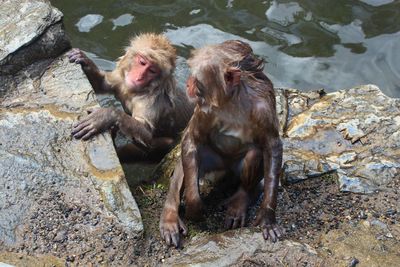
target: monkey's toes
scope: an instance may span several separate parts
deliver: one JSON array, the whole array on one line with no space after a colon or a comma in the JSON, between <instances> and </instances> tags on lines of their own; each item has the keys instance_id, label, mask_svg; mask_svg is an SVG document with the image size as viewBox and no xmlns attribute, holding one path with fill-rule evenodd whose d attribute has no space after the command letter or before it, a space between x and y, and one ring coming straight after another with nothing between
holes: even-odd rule
<instances>
[{"instance_id":1,"label":"monkey's toes","mask_svg":"<svg viewBox=\"0 0 400 267\"><path fill-rule=\"evenodd\" d=\"M244 214L237 216L233 216L227 215L225 218L225 224L224 222L225 229L235 229L240 227L244 227L245 223L245 214Z\"/></svg>"},{"instance_id":2,"label":"monkey's toes","mask_svg":"<svg viewBox=\"0 0 400 267\"><path fill-rule=\"evenodd\" d=\"M270 240L275 243L276 241L282 237L282 231L278 225L274 224L272 225L265 225L263 228L263 236L265 240L271 239Z\"/></svg>"}]
</instances>

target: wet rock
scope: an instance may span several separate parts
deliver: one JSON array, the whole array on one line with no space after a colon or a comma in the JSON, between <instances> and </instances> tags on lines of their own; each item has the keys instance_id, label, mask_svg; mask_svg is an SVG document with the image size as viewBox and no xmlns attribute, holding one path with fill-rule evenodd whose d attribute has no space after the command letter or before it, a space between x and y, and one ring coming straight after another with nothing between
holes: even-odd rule
<instances>
[{"instance_id":1,"label":"wet rock","mask_svg":"<svg viewBox=\"0 0 400 267\"><path fill-rule=\"evenodd\" d=\"M78 65L70 64L65 56L59 56L69 45L65 38L61 23L62 13L51 7L47 1L5 1L0 5L0 34L8 38L0 40L0 234L0 261L19 266L26 266L25 259L28 254L34 258L32 262L36 264L57 262L57 266L64 266L66 261L84 265L89 262L94 262L96 258L104 264L115 254L120 260L115 264L124 265L131 261L136 240L142 235L143 227L140 213L126 182L123 171L119 162L109 133L102 134L86 142L71 138L72 124L85 114L88 108L95 108L99 106L88 81ZM54 47L47 49L44 38L51 38L49 45ZM125 240L121 241L111 238L118 235L125 236ZM13 256L18 252L21 258ZM19 27L26 27L25 31ZM14 59L18 64L14 66Z\"/></svg>"}]
</instances>

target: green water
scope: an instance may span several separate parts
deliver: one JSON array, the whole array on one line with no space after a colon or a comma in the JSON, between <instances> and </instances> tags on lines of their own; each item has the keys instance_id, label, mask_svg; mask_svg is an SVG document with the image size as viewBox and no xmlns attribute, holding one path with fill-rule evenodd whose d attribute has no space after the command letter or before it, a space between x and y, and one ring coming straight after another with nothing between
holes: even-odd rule
<instances>
[{"instance_id":1,"label":"green water","mask_svg":"<svg viewBox=\"0 0 400 267\"><path fill-rule=\"evenodd\" d=\"M364 0L354 1L332 0L274 1L243 1L226 0L222 1L148 0L134 1L88 0L84 1L72 0L51 0L52 4L63 12L65 25L73 45L93 54L97 64L106 69L112 68L112 63L122 52L130 37L138 33L147 31L164 32L176 46L181 57L187 58L193 48L230 39L241 39L250 43L257 54L265 58L267 62L265 70L273 81L276 87L291 87L306 90L324 88L328 91L350 88L357 85L370 83L378 85L388 96L400 97L400 0ZM80 31L76 25L80 19L89 14L103 15L103 21L86 32ZM187 72L177 71L181 84L187 76ZM113 21L124 14L129 14L116 21Z\"/></svg>"}]
</instances>

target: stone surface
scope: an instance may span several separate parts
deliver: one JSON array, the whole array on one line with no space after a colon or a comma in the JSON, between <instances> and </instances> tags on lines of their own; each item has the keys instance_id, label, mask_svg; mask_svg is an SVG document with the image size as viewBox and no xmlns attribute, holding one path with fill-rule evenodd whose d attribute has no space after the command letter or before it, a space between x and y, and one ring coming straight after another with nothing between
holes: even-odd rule
<instances>
[{"instance_id":1,"label":"stone surface","mask_svg":"<svg viewBox=\"0 0 400 267\"><path fill-rule=\"evenodd\" d=\"M206 236L198 236L192 239L185 249L176 256L170 258L164 262L165 266L305 266L305 264L310 264L310 266L321 266L325 261L318 256L316 251L307 245L291 241L286 241L273 243L264 241L261 233L253 232L247 228L242 230L225 232L225 233Z\"/></svg>"},{"instance_id":2,"label":"stone surface","mask_svg":"<svg viewBox=\"0 0 400 267\"><path fill-rule=\"evenodd\" d=\"M48 1L44 0L23 0L19 1L11 0L2 0L0 7L0 75L8 74L12 74L38 60L49 58L54 58L70 47L70 44L63 29L62 22L62 13L58 10L50 5Z\"/></svg>"},{"instance_id":3,"label":"stone surface","mask_svg":"<svg viewBox=\"0 0 400 267\"><path fill-rule=\"evenodd\" d=\"M287 240L272 243L264 240L261 234L250 229L245 229L210 235L197 235L190 241L182 251L164 261L164 266L355 266L354 262L360 264L356 266L398 266L400 262L400 245L399 240L400 229L398 225L388 226L378 220L366 220L354 225L347 224L341 229L332 231L319 237L319 244L317 248L313 248L306 244Z\"/></svg>"},{"instance_id":4,"label":"stone surface","mask_svg":"<svg viewBox=\"0 0 400 267\"><path fill-rule=\"evenodd\" d=\"M303 93L293 90L285 90L284 94L287 100L287 120L283 131L284 141L284 155L285 177L286 181L296 181L310 177L314 177L324 173L334 172L338 174L341 190L362 193L371 193L379 189L384 189L385 185L400 174L400 99L395 99L385 96L375 85L367 85L319 96L315 92Z\"/></svg>"},{"instance_id":5,"label":"stone surface","mask_svg":"<svg viewBox=\"0 0 400 267\"><path fill-rule=\"evenodd\" d=\"M64 56L53 61L40 75L35 76L35 72L40 68L40 64L34 64L14 78L17 82L4 85L8 88L1 99L0 114L0 185L0 241L2 246L18 251L41 254L51 253L58 257L66 257L70 255L80 255L83 250L89 250L88 255L109 254L119 254L110 247L132 245L133 239L141 235L143 228L139 211L126 182L109 134L102 134L88 142L72 139L70 132L73 124L86 109L98 106L87 80L78 66L69 63ZM123 237L124 241L119 243L105 239L106 235L116 235L109 238ZM111 251L101 252L108 243ZM76 240L81 240L80 245L76 245Z\"/></svg>"},{"instance_id":6,"label":"stone surface","mask_svg":"<svg viewBox=\"0 0 400 267\"><path fill-rule=\"evenodd\" d=\"M69 63L65 56L58 56L70 45L62 28L62 14L44 1L6 1L0 4L0 35L5 37L0 39L0 218L0 262L22 265L27 261L33 262L37 265L47 264L64 265L68 262L106 264L112 262L121 265L126 265L132 261L136 240L142 236L143 228L140 212L127 184L109 133L101 134L87 142L73 139L70 134L73 124L90 108L100 107L87 79L78 65ZM31 256L34 260L29 260L27 255Z\"/></svg>"}]
</instances>

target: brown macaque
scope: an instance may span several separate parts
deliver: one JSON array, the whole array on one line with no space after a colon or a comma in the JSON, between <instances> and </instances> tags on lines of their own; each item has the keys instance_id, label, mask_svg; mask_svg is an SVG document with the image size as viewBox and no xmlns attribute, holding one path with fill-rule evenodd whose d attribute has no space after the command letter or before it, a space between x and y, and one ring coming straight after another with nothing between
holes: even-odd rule
<instances>
[{"instance_id":1,"label":"brown macaque","mask_svg":"<svg viewBox=\"0 0 400 267\"><path fill-rule=\"evenodd\" d=\"M148 33L136 36L130 41L130 46L126 48L126 53L118 60L116 69L111 72L101 71L80 49L73 49L67 55L70 61L81 65L84 71L96 93L113 93L121 103L124 111L113 108L101 108L90 111L89 115L73 126L72 135L76 138L86 140L110 128L118 128L125 135L132 138L132 143L124 147L118 151L120 158L135 160L155 158L159 159L170 150L189 120L193 111L193 106L184 92L176 88L176 83L173 73L175 68L176 50L164 35Z\"/></svg>"},{"instance_id":2,"label":"brown macaque","mask_svg":"<svg viewBox=\"0 0 400 267\"><path fill-rule=\"evenodd\" d=\"M257 58L248 44L237 40L230 40L217 45L212 45L196 50L188 61L191 71L191 75L187 82L187 94L196 102L194 113L184 133L182 141L181 161L177 162L170 184L169 190L160 221L160 229L161 235L168 245L180 246L181 234L186 235L187 229L179 214L179 205L183 194L185 206L185 216L190 219L200 218L203 212L203 205L199 191L199 181L207 172L225 170L237 177L240 183L237 191L227 201L227 207L224 225L228 230L245 226L247 209L251 199L256 193L261 180L264 179L263 188L264 196L254 224L261 226L264 238L274 242L283 234L276 221L275 212L277 204L277 191L282 162L282 145L279 135L279 126L276 110L275 96L272 83L263 72L263 61Z\"/></svg>"}]
</instances>

